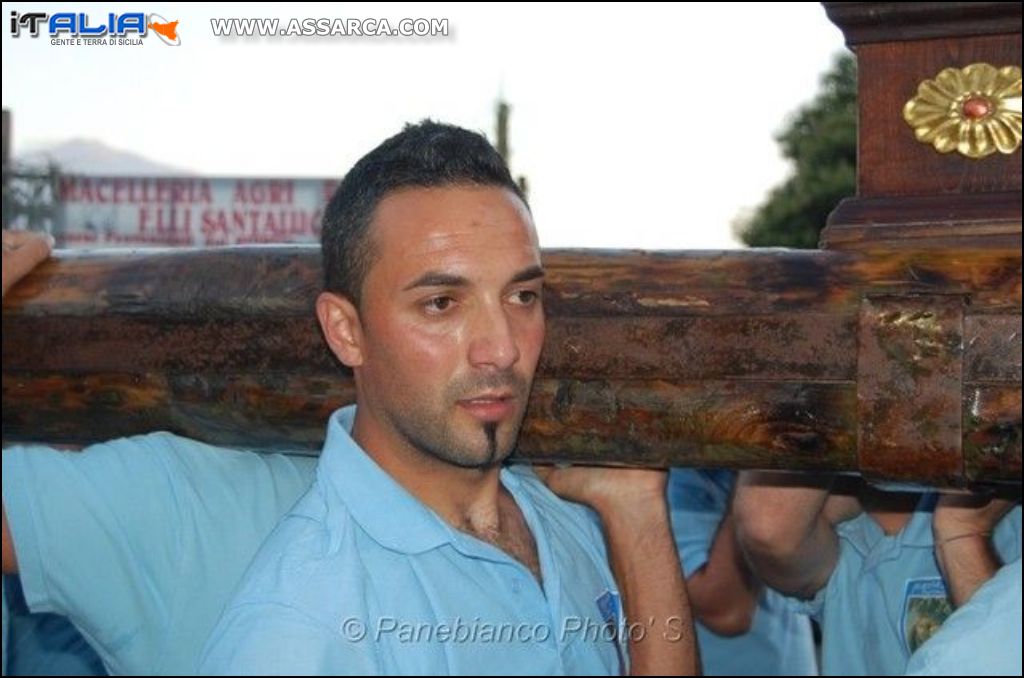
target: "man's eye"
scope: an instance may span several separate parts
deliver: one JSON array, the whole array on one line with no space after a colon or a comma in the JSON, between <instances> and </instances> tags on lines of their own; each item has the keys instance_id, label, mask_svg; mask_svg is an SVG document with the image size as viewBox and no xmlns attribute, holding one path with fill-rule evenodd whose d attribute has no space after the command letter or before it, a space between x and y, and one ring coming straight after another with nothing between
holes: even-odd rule
<instances>
[{"instance_id":1,"label":"man's eye","mask_svg":"<svg viewBox=\"0 0 1024 678\"><path fill-rule=\"evenodd\" d=\"M539 299L539 295L537 292L530 290L521 290L513 294L512 298L513 302L524 306L531 305Z\"/></svg>"},{"instance_id":2,"label":"man's eye","mask_svg":"<svg viewBox=\"0 0 1024 678\"><path fill-rule=\"evenodd\" d=\"M438 297L433 297L426 301L425 306L426 310L433 312L444 312L449 308L453 302L452 297L442 296L436 296Z\"/></svg>"}]
</instances>

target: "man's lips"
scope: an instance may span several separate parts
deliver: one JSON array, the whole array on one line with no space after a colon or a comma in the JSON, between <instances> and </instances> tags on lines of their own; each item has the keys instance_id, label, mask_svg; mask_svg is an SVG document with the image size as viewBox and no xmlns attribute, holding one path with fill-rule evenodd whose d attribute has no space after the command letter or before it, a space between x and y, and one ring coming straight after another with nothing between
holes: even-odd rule
<instances>
[{"instance_id":1,"label":"man's lips","mask_svg":"<svg viewBox=\"0 0 1024 678\"><path fill-rule=\"evenodd\" d=\"M457 404L471 415L481 421L490 422L499 421L508 417L514 412L516 400L512 394L487 394L467 399L458 400Z\"/></svg>"}]
</instances>

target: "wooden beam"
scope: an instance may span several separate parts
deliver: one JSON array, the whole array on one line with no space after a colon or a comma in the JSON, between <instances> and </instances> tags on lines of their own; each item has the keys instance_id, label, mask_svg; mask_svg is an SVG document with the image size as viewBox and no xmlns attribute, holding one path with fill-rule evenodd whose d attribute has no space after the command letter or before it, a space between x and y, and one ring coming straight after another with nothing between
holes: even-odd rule
<instances>
[{"instance_id":1,"label":"wooden beam","mask_svg":"<svg viewBox=\"0 0 1024 678\"><path fill-rule=\"evenodd\" d=\"M534 459L627 463L832 470L953 485L975 482L1021 482L1021 250L989 248L974 250L660 252L546 251L548 336L518 453ZM3 422L5 439L80 443L161 429L229 445L317 449L329 411L353 400L351 381L323 345L311 308L322 279L317 248L300 246L94 254L62 252L12 291L3 308ZM950 347L959 381L929 379L939 363L918 370L928 346L911 336L893 339L904 353L866 359L857 338L867 330L865 304L882 297L890 309L941 313L950 298L960 299L962 348ZM913 448L933 423L929 418L873 411L863 375L904 369L902 386L919 397L956 394L962 426L942 450ZM888 417L889 429L912 446L886 440L886 464L858 445L858 433Z\"/></svg>"}]
</instances>

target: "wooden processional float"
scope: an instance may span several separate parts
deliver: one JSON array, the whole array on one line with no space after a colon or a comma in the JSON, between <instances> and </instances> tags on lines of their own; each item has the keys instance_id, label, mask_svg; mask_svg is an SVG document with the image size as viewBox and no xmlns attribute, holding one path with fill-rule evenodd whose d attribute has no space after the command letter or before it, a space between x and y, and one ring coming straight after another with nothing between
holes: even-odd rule
<instances>
[{"instance_id":1,"label":"wooden processional float","mask_svg":"<svg viewBox=\"0 0 1024 678\"><path fill-rule=\"evenodd\" d=\"M895 479L940 486L1021 483L1021 6L1017 3L824 3L859 60L858 193L836 207L822 236L822 249L811 251L659 252L546 250L548 334L517 454L536 460L856 472L872 480ZM326 348L311 310L322 279L315 245L117 253L61 252L13 290L3 305L3 438L81 443L161 429L226 445L317 450L329 412L353 399L352 383Z\"/></svg>"}]
</instances>

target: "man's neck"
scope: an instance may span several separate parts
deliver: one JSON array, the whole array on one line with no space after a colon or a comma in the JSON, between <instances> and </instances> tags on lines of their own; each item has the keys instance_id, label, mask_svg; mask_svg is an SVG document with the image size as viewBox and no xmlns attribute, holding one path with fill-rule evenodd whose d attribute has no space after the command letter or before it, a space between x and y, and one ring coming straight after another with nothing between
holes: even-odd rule
<instances>
[{"instance_id":1,"label":"man's neck","mask_svg":"<svg viewBox=\"0 0 1024 678\"><path fill-rule=\"evenodd\" d=\"M500 466L475 469L460 467L404 445L391 444L386 437L374 435L372 428L361 427L358 415L352 432L353 438L370 457L399 484L453 527L495 546L521 562L540 580L539 561L535 542L523 515L514 498L500 482Z\"/></svg>"},{"instance_id":2,"label":"man's neck","mask_svg":"<svg viewBox=\"0 0 1024 678\"><path fill-rule=\"evenodd\" d=\"M860 498L864 509L881 528L886 535L893 535L898 533L908 524L921 497L920 493L890 493L867 487L862 492Z\"/></svg>"}]
</instances>

